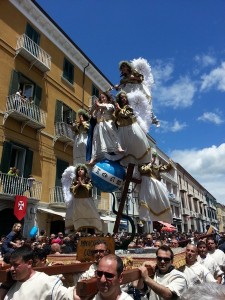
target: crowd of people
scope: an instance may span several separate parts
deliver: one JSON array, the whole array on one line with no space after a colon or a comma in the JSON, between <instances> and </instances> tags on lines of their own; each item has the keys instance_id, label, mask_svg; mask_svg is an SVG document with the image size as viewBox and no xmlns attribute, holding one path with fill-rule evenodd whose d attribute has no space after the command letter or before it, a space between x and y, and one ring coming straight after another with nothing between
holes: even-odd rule
<instances>
[{"instance_id":1,"label":"crowd of people","mask_svg":"<svg viewBox=\"0 0 225 300\"><path fill-rule=\"evenodd\" d=\"M106 235L98 234L93 250L94 261L87 271L73 274L72 281L68 287L67 276L49 276L43 273L35 271L34 267L41 267L53 265L48 260L48 254L56 255L76 253L79 239L86 236L97 236L80 232L73 234L65 235L61 232L47 236L45 230L41 230L40 234L34 238L26 239L22 238L22 227L20 223L16 223L9 234L1 239L1 251L3 258L2 266L10 264L10 279L0 285L0 299L28 299L28 295L32 299L48 299L49 294L54 299L82 299L77 295L76 286L79 281L96 277L97 281L98 293L93 299L147 299L182 299L198 299L187 293L189 289L194 290L200 285L208 291L208 283L212 288L208 300L215 292L216 296L220 290L221 297L225 295L224 275L225 267L225 255L224 251L225 241L225 235L215 236L202 237L196 233L190 236L179 233L173 234L155 232L139 235L138 233L129 245L126 254L129 250L142 248L147 250L155 247L156 261L146 261L139 268L141 275L140 279L123 285L123 271L132 267L132 254L123 260L117 255L110 253L106 243L100 238L111 237L110 233ZM181 251L185 251L186 264L178 270L173 267L174 249L183 243L184 239L187 243ZM121 241L129 237L129 233L113 234L114 240ZM36 284L41 288L37 291L33 291ZM148 276L150 267L154 276ZM63 263L63 255L60 263ZM218 285L218 289L213 286Z\"/></svg>"}]
</instances>

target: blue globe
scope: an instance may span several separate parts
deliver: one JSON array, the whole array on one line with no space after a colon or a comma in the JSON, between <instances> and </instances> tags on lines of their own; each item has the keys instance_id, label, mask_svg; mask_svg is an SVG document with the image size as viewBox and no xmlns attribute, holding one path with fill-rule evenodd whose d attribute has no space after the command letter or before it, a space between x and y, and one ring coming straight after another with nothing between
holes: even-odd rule
<instances>
[{"instance_id":1,"label":"blue globe","mask_svg":"<svg viewBox=\"0 0 225 300\"><path fill-rule=\"evenodd\" d=\"M101 190L103 192L113 192L120 188L122 185L125 178L126 172L124 168L117 162L105 159L95 164L92 170L91 177L94 186Z\"/></svg>"}]
</instances>

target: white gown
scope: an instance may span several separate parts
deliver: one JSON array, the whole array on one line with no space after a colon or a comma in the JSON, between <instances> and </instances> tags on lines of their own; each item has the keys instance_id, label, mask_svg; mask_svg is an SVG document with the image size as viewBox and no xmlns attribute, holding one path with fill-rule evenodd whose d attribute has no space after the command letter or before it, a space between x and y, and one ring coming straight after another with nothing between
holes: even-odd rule
<instances>
[{"instance_id":1,"label":"white gown","mask_svg":"<svg viewBox=\"0 0 225 300\"><path fill-rule=\"evenodd\" d=\"M113 104L104 103L102 107L98 110L95 116L93 116L97 118L97 123L94 129L92 145L92 159L96 160L100 160L106 157L107 158L113 160L113 154L109 158L110 153L118 154L121 147L116 126L115 125L113 113L114 113L114 108Z\"/></svg>"},{"instance_id":2,"label":"white gown","mask_svg":"<svg viewBox=\"0 0 225 300\"><path fill-rule=\"evenodd\" d=\"M157 166L155 165L151 166L147 165L140 167L139 170L142 176L141 178L142 180L140 187L139 196L139 216L141 220L148 221L158 221L160 220L165 222L172 223L173 220L172 213L168 196L168 191L165 184L161 180L159 173L161 172L165 172L171 168L171 164L162 166L162 165Z\"/></svg>"},{"instance_id":3,"label":"white gown","mask_svg":"<svg viewBox=\"0 0 225 300\"><path fill-rule=\"evenodd\" d=\"M120 139L122 148L125 150L124 157L120 160L120 164L127 167L130 162L136 165L147 163L151 160L151 148L146 135L139 125L133 113L133 109L127 104L123 109L119 110L116 114L118 127L119 139Z\"/></svg>"},{"instance_id":4,"label":"white gown","mask_svg":"<svg viewBox=\"0 0 225 300\"><path fill-rule=\"evenodd\" d=\"M85 164L87 163L86 158L86 150L88 134L89 123L85 121L82 124L75 127L75 138L73 148L73 164L74 166L77 164L82 163L80 164Z\"/></svg>"}]
</instances>

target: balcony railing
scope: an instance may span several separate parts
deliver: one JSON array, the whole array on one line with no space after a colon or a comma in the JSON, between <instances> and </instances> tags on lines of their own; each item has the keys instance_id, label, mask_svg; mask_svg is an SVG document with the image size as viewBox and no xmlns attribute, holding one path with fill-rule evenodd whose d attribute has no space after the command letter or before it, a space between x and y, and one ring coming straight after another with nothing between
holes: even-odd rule
<instances>
[{"instance_id":1,"label":"balcony railing","mask_svg":"<svg viewBox=\"0 0 225 300\"><path fill-rule=\"evenodd\" d=\"M50 205L63 206L65 206L65 201L64 199L62 187L56 186L51 188L50 189Z\"/></svg>"},{"instance_id":2,"label":"balcony railing","mask_svg":"<svg viewBox=\"0 0 225 300\"><path fill-rule=\"evenodd\" d=\"M57 187L50 188L50 206L65 206L65 202L63 192L62 187L56 186ZM99 197L94 198L94 202L96 207L98 210L109 211L110 209L109 199L103 198Z\"/></svg>"},{"instance_id":3,"label":"balcony railing","mask_svg":"<svg viewBox=\"0 0 225 300\"><path fill-rule=\"evenodd\" d=\"M67 147L67 145L71 145L72 147L74 140L75 136L73 130L72 131L72 126L67 124L68 123L62 122L59 122L55 123L55 136L53 140L53 147L55 143L58 140L64 143L65 143L65 147Z\"/></svg>"},{"instance_id":4,"label":"balcony railing","mask_svg":"<svg viewBox=\"0 0 225 300\"><path fill-rule=\"evenodd\" d=\"M16 54L19 54L26 58L27 60L31 62L32 65L34 65L43 72L48 72L51 68L51 56L40 47L32 40L25 34L22 35L18 37L16 48Z\"/></svg>"},{"instance_id":5,"label":"balcony railing","mask_svg":"<svg viewBox=\"0 0 225 300\"><path fill-rule=\"evenodd\" d=\"M9 116L17 120L22 122L23 125L21 131L23 131L24 126L28 125L29 126L36 129L40 129L45 128L46 124L46 112L45 112L36 105L28 100L23 99L20 95L16 94L14 94L7 97L6 110L4 117L4 123Z\"/></svg>"},{"instance_id":6,"label":"balcony railing","mask_svg":"<svg viewBox=\"0 0 225 300\"><path fill-rule=\"evenodd\" d=\"M190 210L186 208L183 208L182 210L182 214L188 216L190 216Z\"/></svg>"},{"instance_id":7,"label":"balcony railing","mask_svg":"<svg viewBox=\"0 0 225 300\"><path fill-rule=\"evenodd\" d=\"M29 198L33 198L39 200L41 199L42 187L42 183L35 180L34 181L28 178L25 178L17 176L10 175L2 173L0 175L0 194L8 195L12 196L19 195L23 195L28 197Z\"/></svg>"}]
</instances>

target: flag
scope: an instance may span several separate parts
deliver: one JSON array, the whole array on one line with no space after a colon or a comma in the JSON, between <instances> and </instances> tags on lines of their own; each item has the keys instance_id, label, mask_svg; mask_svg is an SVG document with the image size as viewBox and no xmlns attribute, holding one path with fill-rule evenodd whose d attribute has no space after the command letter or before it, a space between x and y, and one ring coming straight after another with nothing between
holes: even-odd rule
<instances>
[{"instance_id":1,"label":"flag","mask_svg":"<svg viewBox=\"0 0 225 300\"><path fill-rule=\"evenodd\" d=\"M27 202L27 197L23 196L20 196L19 195L15 196L14 215L18 218L16 219L21 220L25 217L26 214Z\"/></svg>"}]
</instances>

